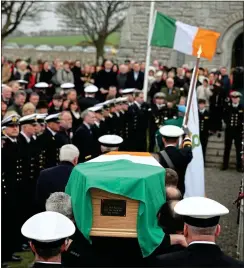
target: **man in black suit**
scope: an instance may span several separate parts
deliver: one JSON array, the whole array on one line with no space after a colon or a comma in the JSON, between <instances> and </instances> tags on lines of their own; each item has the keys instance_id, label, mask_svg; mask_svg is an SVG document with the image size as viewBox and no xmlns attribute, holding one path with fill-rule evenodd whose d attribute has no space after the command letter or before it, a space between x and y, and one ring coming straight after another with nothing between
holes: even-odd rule
<instances>
[{"instance_id":1,"label":"man in black suit","mask_svg":"<svg viewBox=\"0 0 244 268\"><path fill-rule=\"evenodd\" d=\"M57 134L57 136L60 140L61 145L70 144L72 143L71 141L73 136L72 127L72 117L70 112L68 111L63 111L60 116L60 130Z\"/></svg>"},{"instance_id":2,"label":"man in black suit","mask_svg":"<svg viewBox=\"0 0 244 268\"><path fill-rule=\"evenodd\" d=\"M75 146L71 144L63 145L60 151L60 165L50 168L41 171L40 175L37 181L36 190L36 200L40 211L45 211L45 204L51 193L58 192L64 192L67 183L71 173L74 166L78 163L79 151Z\"/></svg>"},{"instance_id":3,"label":"man in black suit","mask_svg":"<svg viewBox=\"0 0 244 268\"><path fill-rule=\"evenodd\" d=\"M94 131L92 126L94 125L95 121L95 116L94 112L87 110L82 113L83 122L74 135L73 140L73 144L79 149L80 153L79 159L79 163L82 163L91 159L99 155L99 146L96 134Z\"/></svg>"},{"instance_id":4,"label":"man in black suit","mask_svg":"<svg viewBox=\"0 0 244 268\"><path fill-rule=\"evenodd\" d=\"M187 129L185 130L188 134L184 136L182 147L181 149L177 148L179 142L179 138L185 133L182 129L176 126L171 125L167 125L160 128L160 132L163 137L163 141L165 148L164 150L156 154L156 158L158 158L161 165L165 168L170 168L176 171L179 177L178 186L177 186L181 192L182 196L184 196L185 190L185 175L188 164L192 161L192 148L191 139L189 136L189 130Z\"/></svg>"},{"instance_id":5,"label":"man in black suit","mask_svg":"<svg viewBox=\"0 0 244 268\"><path fill-rule=\"evenodd\" d=\"M106 60L104 64L104 69L100 70L97 75L96 84L99 90L97 97L98 97L100 101L105 101L110 86L116 86L117 88L117 73L113 72L112 67L113 67L113 63L109 60Z\"/></svg>"},{"instance_id":6,"label":"man in black suit","mask_svg":"<svg viewBox=\"0 0 244 268\"><path fill-rule=\"evenodd\" d=\"M184 226L184 235L188 244L188 247L181 251L162 255L157 257L156 266L165 267L244 267L244 263L234 259L224 254L215 242L220 233L220 227L219 222L220 216L228 214L229 210L218 202L204 197L189 197L191 198L186 198L177 203L174 208L174 212L179 215L182 215L185 223Z\"/></svg>"},{"instance_id":7,"label":"man in black suit","mask_svg":"<svg viewBox=\"0 0 244 268\"><path fill-rule=\"evenodd\" d=\"M133 66L133 70L132 71L128 73L126 82L125 84L125 88L135 88L141 90L143 89L144 79L144 73L140 71L140 64L136 62Z\"/></svg>"}]
</instances>

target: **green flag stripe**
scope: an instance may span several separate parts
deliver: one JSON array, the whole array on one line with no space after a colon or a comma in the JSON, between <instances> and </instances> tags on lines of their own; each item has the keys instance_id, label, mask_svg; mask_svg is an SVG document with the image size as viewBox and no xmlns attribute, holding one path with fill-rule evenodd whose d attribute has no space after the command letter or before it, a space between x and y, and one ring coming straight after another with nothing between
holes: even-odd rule
<instances>
[{"instance_id":1,"label":"green flag stripe","mask_svg":"<svg viewBox=\"0 0 244 268\"><path fill-rule=\"evenodd\" d=\"M151 46L165 47L172 48L173 48L175 35L176 31L176 20L170 17L164 15L158 12L157 12L154 26L153 31L151 42Z\"/></svg>"}]
</instances>

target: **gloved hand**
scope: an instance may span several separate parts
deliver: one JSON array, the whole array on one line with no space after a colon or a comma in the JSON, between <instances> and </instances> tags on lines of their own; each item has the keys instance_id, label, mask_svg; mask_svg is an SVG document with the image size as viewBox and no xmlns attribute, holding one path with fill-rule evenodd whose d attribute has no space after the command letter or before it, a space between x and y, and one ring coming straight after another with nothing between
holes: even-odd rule
<instances>
[{"instance_id":1,"label":"gloved hand","mask_svg":"<svg viewBox=\"0 0 244 268\"><path fill-rule=\"evenodd\" d=\"M186 125L183 125L182 128L184 131L186 135L190 137L191 135L191 133L189 129Z\"/></svg>"}]
</instances>

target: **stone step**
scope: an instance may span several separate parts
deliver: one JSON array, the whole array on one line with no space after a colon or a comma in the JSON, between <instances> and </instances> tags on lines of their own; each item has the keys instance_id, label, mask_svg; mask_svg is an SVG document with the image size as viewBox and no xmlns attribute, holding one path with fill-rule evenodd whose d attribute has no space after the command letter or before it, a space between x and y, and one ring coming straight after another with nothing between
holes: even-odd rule
<instances>
[{"instance_id":1,"label":"stone step","mask_svg":"<svg viewBox=\"0 0 244 268\"><path fill-rule=\"evenodd\" d=\"M206 155L209 156L223 156L224 154L224 147L223 149L221 148L222 149L211 148L207 147ZM232 157L235 157L236 156L236 152L235 149L232 149L230 153L231 158Z\"/></svg>"},{"instance_id":2,"label":"stone step","mask_svg":"<svg viewBox=\"0 0 244 268\"><path fill-rule=\"evenodd\" d=\"M223 157L221 156L216 156L206 155L206 162L215 163L217 163L222 164L223 162ZM235 164L236 162L236 158L232 156L230 156L229 163L231 164Z\"/></svg>"},{"instance_id":3,"label":"stone step","mask_svg":"<svg viewBox=\"0 0 244 268\"><path fill-rule=\"evenodd\" d=\"M224 134L222 131L221 136L219 139L218 137L214 135L210 136L208 140L210 141L208 142L215 142L219 143L220 142L224 142Z\"/></svg>"},{"instance_id":4,"label":"stone step","mask_svg":"<svg viewBox=\"0 0 244 268\"><path fill-rule=\"evenodd\" d=\"M205 165L205 167L209 168L213 168L212 167L221 169L222 165L222 163L217 163L207 162L206 160ZM236 165L232 163L229 163L229 169L235 169L236 167Z\"/></svg>"}]
</instances>

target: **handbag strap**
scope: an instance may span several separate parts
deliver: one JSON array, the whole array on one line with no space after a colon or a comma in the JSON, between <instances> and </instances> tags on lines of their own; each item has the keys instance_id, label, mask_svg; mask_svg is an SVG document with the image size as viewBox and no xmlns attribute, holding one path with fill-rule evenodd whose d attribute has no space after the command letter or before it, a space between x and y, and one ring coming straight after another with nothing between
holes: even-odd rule
<instances>
[{"instance_id":1,"label":"handbag strap","mask_svg":"<svg viewBox=\"0 0 244 268\"><path fill-rule=\"evenodd\" d=\"M161 156L163 157L167 164L169 168L174 169L175 169L175 167L173 163L169 157L166 151L164 150L160 152Z\"/></svg>"}]
</instances>

